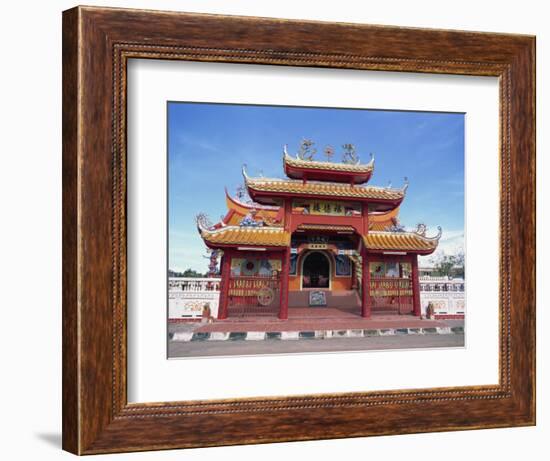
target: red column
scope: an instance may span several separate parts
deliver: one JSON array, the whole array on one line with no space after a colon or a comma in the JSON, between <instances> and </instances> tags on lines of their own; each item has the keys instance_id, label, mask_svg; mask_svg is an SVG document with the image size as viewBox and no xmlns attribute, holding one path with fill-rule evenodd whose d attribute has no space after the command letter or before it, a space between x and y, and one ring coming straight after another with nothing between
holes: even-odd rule
<instances>
[{"instance_id":1,"label":"red column","mask_svg":"<svg viewBox=\"0 0 550 461\"><path fill-rule=\"evenodd\" d=\"M218 319L226 319L228 315L228 300L230 281L231 255L225 251L221 261L221 272L220 295L218 313Z\"/></svg>"},{"instance_id":2,"label":"red column","mask_svg":"<svg viewBox=\"0 0 550 461\"><path fill-rule=\"evenodd\" d=\"M412 267L412 275L413 297L413 313L416 317L421 315L420 294L419 280L418 265L418 259L417 255L413 255L411 263Z\"/></svg>"},{"instance_id":3,"label":"red column","mask_svg":"<svg viewBox=\"0 0 550 461\"><path fill-rule=\"evenodd\" d=\"M362 208L362 226L363 228L361 234L365 234L368 233L369 224L368 213L368 205L367 203L363 203Z\"/></svg>"},{"instance_id":4,"label":"red column","mask_svg":"<svg viewBox=\"0 0 550 461\"><path fill-rule=\"evenodd\" d=\"M290 257L290 247L286 247L283 253L282 260L282 268L280 278L280 298L279 319L288 319L288 301L289 279Z\"/></svg>"},{"instance_id":5,"label":"red column","mask_svg":"<svg viewBox=\"0 0 550 461\"><path fill-rule=\"evenodd\" d=\"M281 272L280 277L280 296L279 319L288 319L288 301L289 279L290 257L290 246L283 251ZM288 232L292 232L291 213L292 215L292 203L290 199L285 199L283 205L285 213L284 229Z\"/></svg>"},{"instance_id":6,"label":"red column","mask_svg":"<svg viewBox=\"0 0 550 461\"><path fill-rule=\"evenodd\" d=\"M292 203L290 199L285 199L284 202L283 206L285 215L284 218L284 227L285 231L292 231L291 223L292 209Z\"/></svg>"},{"instance_id":7,"label":"red column","mask_svg":"<svg viewBox=\"0 0 550 461\"><path fill-rule=\"evenodd\" d=\"M371 301L369 293L370 287L370 273L367 255L366 248L365 250L364 245L361 253L362 259L362 304L361 315L366 318L370 318L371 314Z\"/></svg>"},{"instance_id":8,"label":"red column","mask_svg":"<svg viewBox=\"0 0 550 461\"><path fill-rule=\"evenodd\" d=\"M351 268L351 289L357 289L357 274L356 261L354 260L350 260L351 262L352 267Z\"/></svg>"}]
</instances>

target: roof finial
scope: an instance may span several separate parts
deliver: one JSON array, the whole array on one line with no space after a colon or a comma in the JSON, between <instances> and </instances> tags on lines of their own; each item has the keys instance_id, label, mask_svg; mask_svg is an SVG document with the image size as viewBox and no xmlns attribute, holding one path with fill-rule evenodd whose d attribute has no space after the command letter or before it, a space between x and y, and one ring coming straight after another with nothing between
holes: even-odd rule
<instances>
[{"instance_id":1,"label":"roof finial","mask_svg":"<svg viewBox=\"0 0 550 461\"><path fill-rule=\"evenodd\" d=\"M242 173L245 180L245 183L249 178L249 177L246 170L247 170L247 166L246 163L242 165Z\"/></svg>"},{"instance_id":2,"label":"roof finial","mask_svg":"<svg viewBox=\"0 0 550 461\"><path fill-rule=\"evenodd\" d=\"M409 184L409 182L408 177L405 176L404 179L404 184L402 188L403 193L404 191L405 193L408 188Z\"/></svg>"},{"instance_id":3,"label":"roof finial","mask_svg":"<svg viewBox=\"0 0 550 461\"><path fill-rule=\"evenodd\" d=\"M334 149L331 145L327 145L324 149L324 155L329 163L334 155Z\"/></svg>"},{"instance_id":4,"label":"roof finial","mask_svg":"<svg viewBox=\"0 0 550 461\"><path fill-rule=\"evenodd\" d=\"M288 148L287 144L284 144L283 149L283 153L284 157L289 156L287 148Z\"/></svg>"},{"instance_id":5,"label":"roof finial","mask_svg":"<svg viewBox=\"0 0 550 461\"><path fill-rule=\"evenodd\" d=\"M197 214L196 216L196 220L197 226L200 232L207 231L212 227L212 224L210 220L206 214L201 212L201 213Z\"/></svg>"},{"instance_id":6,"label":"roof finial","mask_svg":"<svg viewBox=\"0 0 550 461\"><path fill-rule=\"evenodd\" d=\"M429 238L427 239L436 241L435 240L439 241L442 235L442 228L441 226L437 226L438 232L434 237L427 237L425 238Z\"/></svg>"},{"instance_id":7,"label":"roof finial","mask_svg":"<svg viewBox=\"0 0 550 461\"><path fill-rule=\"evenodd\" d=\"M370 153L370 160L368 164L368 165L372 167L373 166L374 166L375 157L373 153L371 151Z\"/></svg>"},{"instance_id":8,"label":"roof finial","mask_svg":"<svg viewBox=\"0 0 550 461\"><path fill-rule=\"evenodd\" d=\"M392 182L390 179L388 182L387 188L386 186L387 189L391 189L392 187Z\"/></svg>"}]
</instances>

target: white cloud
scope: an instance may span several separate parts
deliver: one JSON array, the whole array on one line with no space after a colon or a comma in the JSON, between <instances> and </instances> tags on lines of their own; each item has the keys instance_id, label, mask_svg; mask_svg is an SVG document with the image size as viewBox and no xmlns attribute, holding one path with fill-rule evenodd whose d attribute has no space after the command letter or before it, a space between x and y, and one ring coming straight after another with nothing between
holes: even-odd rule
<instances>
[{"instance_id":1,"label":"white cloud","mask_svg":"<svg viewBox=\"0 0 550 461\"><path fill-rule=\"evenodd\" d=\"M203 247L172 245L170 249L169 260L170 260L169 267L170 269L183 272L187 269L192 269L201 272L206 272L208 265L208 259L204 257L207 255L206 249L203 244Z\"/></svg>"},{"instance_id":2,"label":"white cloud","mask_svg":"<svg viewBox=\"0 0 550 461\"><path fill-rule=\"evenodd\" d=\"M199 139L191 136L189 134L179 133L177 140L182 144L189 146L189 147L216 153L221 153L221 151L218 146L218 145L203 139Z\"/></svg>"},{"instance_id":3,"label":"white cloud","mask_svg":"<svg viewBox=\"0 0 550 461\"><path fill-rule=\"evenodd\" d=\"M184 230L170 230L169 235L169 268L178 271L184 271L189 268L201 272L206 272L208 265L208 259L203 257L208 253L204 244L197 231L188 232Z\"/></svg>"},{"instance_id":4,"label":"white cloud","mask_svg":"<svg viewBox=\"0 0 550 461\"><path fill-rule=\"evenodd\" d=\"M446 231L444 230L440 239L438 247L436 251L432 255L422 258L424 264L432 264L441 254L450 255L455 255L464 251L464 230L450 230Z\"/></svg>"}]
</instances>

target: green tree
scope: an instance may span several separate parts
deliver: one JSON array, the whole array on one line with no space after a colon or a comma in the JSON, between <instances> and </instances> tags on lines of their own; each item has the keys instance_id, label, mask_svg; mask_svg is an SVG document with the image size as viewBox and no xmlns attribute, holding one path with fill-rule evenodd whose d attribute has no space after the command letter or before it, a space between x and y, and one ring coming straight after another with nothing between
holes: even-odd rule
<instances>
[{"instance_id":1,"label":"green tree","mask_svg":"<svg viewBox=\"0 0 550 461\"><path fill-rule=\"evenodd\" d=\"M184 271L182 276L185 277L191 277L200 278L204 277L204 274L202 274L192 269L188 269Z\"/></svg>"},{"instance_id":2,"label":"green tree","mask_svg":"<svg viewBox=\"0 0 550 461\"><path fill-rule=\"evenodd\" d=\"M194 270L189 268L183 272L179 272L169 269L168 272L169 277L192 277L199 278L206 277L206 276Z\"/></svg>"},{"instance_id":3,"label":"green tree","mask_svg":"<svg viewBox=\"0 0 550 461\"><path fill-rule=\"evenodd\" d=\"M435 271L434 275L439 276L443 276L464 277L464 253L459 253L455 255L450 255L442 254L436 262L435 267Z\"/></svg>"}]
</instances>

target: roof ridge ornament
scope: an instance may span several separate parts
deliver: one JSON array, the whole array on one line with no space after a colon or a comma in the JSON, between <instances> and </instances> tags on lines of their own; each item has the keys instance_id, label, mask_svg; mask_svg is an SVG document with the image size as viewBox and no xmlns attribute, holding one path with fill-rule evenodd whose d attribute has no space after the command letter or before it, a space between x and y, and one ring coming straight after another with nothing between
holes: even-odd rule
<instances>
[{"instance_id":1,"label":"roof ridge ornament","mask_svg":"<svg viewBox=\"0 0 550 461\"><path fill-rule=\"evenodd\" d=\"M370 152L369 154L370 158L370 160L367 165L367 166L374 167L375 159L374 153Z\"/></svg>"},{"instance_id":2,"label":"roof ridge ornament","mask_svg":"<svg viewBox=\"0 0 550 461\"><path fill-rule=\"evenodd\" d=\"M297 158L301 160L308 161L313 161L316 154L318 150L314 147L315 143L311 139L303 138L301 142L299 150L297 154Z\"/></svg>"},{"instance_id":3,"label":"roof ridge ornament","mask_svg":"<svg viewBox=\"0 0 550 461\"><path fill-rule=\"evenodd\" d=\"M283 146L283 158L288 157L290 157L290 154L288 152L288 146L289 145L285 144Z\"/></svg>"},{"instance_id":4,"label":"roof ridge ornament","mask_svg":"<svg viewBox=\"0 0 550 461\"><path fill-rule=\"evenodd\" d=\"M426 234L427 230L427 226L423 223L419 223L417 226L416 230L413 232L427 240L434 241L439 241L442 235L442 228L441 226L437 226L438 232L435 236L431 237L427 237Z\"/></svg>"},{"instance_id":5,"label":"roof ridge ornament","mask_svg":"<svg viewBox=\"0 0 550 461\"><path fill-rule=\"evenodd\" d=\"M435 236L430 238L431 240L435 240L439 241L442 235L442 228L441 226L437 226L438 232L439 233Z\"/></svg>"},{"instance_id":6,"label":"roof ridge ornament","mask_svg":"<svg viewBox=\"0 0 550 461\"><path fill-rule=\"evenodd\" d=\"M246 192L244 187L241 183L239 186L237 186L235 193L235 198L241 201L245 199ZM228 193L227 186L225 189L227 195Z\"/></svg>"},{"instance_id":7,"label":"roof ridge ornament","mask_svg":"<svg viewBox=\"0 0 550 461\"><path fill-rule=\"evenodd\" d=\"M347 164L356 165L360 163L360 159L356 152L355 144L347 143L342 145L342 147L344 151L342 157L342 163Z\"/></svg>"},{"instance_id":8,"label":"roof ridge ornament","mask_svg":"<svg viewBox=\"0 0 550 461\"><path fill-rule=\"evenodd\" d=\"M393 223L389 226L385 227L384 231L393 233L396 232L401 233L406 232L405 228L404 227L396 216L395 216L391 218L391 223Z\"/></svg>"},{"instance_id":9,"label":"roof ridge ornament","mask_svg":"<svg viewBox=\"0 0 550 461\"><path fill-rule=\"evenodd\" d=\"M418 223L415 231L414 232L421 236L425 237L426 235L427 228L426 224L422 223Z\"/></svg>"},{"instance_id":10,"label":"roof ridge ornament","mask_svg":"<svg viewBox=\"0 0 550 461\"><path fill-rule=\"evenodd\" d=\"M409 180L407 176L405 176L404 179L404 184L402 188L402 192L405 193L407 191L409 184Z\"/></svg>"},{"instance_id":11,"label":"roof ridge ornament","mask_svg":"<svg viewBox=\"0 0 550 461\"><path fill-rule=\"evenodd\" d=\"M197 214L195 220L196 218L196 223L198 228L201 233L204 231L211 231L213 226L212 221L211 223L210 219L206 213L200 212L202 213Z\"/></svg>"},{"instance_id":12,"label":"roof ridge ornament","mask_svg":"<svg viewBox=\"0 0 550 461\"><path fill-rule=\"evenodd\" d=\"M243 163L242 168L242 174L245 180L246 183L250 178L247 173L247 164L245 163Z\"/></svg>"},{"instance_id":13,"label":"roof ridge ornament","mask_svg":"<svg viewBox=\"0 0 550 461\"><path fill-rule=\"evenodd\" d=\"M331 162L332 157L333 157L335 152L333 147L330 145L326 145L323 152L327 160L325 161L330 162Z\"/></svg>"}]
</instances>

